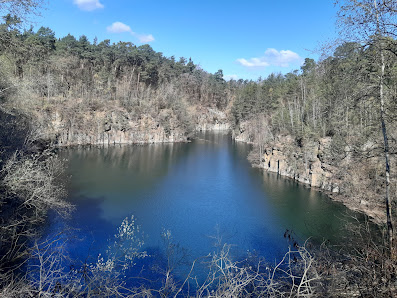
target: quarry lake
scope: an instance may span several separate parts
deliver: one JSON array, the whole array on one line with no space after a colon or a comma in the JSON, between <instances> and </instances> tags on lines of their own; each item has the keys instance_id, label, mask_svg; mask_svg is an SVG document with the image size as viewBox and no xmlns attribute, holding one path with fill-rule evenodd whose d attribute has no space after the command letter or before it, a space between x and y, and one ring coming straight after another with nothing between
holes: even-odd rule
<instances>
[{"instance_id":1,"label":"quarry lake","mask_svg":"<svg viewBox=\"0 0 397 298\"><path fill-rule=\"evenodd\" d=\"M119 145L104 147L71 148L61 150L59 155L67 161L68 199L76 208L71 217L66 220L53 216L46 235L53 234L68 228L74 236L72 241L66 242L66 248L72 259L84 262L96 262L99 253L104 254L124 218L134 216L144 235L144 244L141 249L147 251L149 255L166 253L161 233L171 231L173 241L183 248L190 260L207 255L215 250L216 238L232 245L232 251L237 258L243 256L248 252L254 252L271 262L282 257L293 243L286 235L292 235L293 240L302 243L309 238L318 243L325 241L337 244L342 241L344 220L347 210L343 205L332 201L324 195L288 179L251 167L246 157L250 149L250 145L234 142L228 133L203 133L190 143L139 145Z\"/></svg>"}]
</instances>

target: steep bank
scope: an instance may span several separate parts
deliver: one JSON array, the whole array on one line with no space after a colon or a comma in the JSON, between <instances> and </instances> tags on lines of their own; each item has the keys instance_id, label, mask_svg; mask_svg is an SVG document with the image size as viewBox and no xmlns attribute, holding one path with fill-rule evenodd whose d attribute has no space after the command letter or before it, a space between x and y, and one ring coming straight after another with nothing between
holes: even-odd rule
<instances>
[{"instance_id":1,"label":"steep bank","mask_svg":"<svg viewBox=\"0 0 397 298\"><path fill-rule=\"evenodd\" d=\"M227 113L214 108L209 108L197 107L195 113L196 115L195 130L200 131L227 131L231 129L231 126L227 116Z\"/></svg>"},{"instance_id":2,"label":"steep bank","mask_svg":"<svg viewBox=\"0 0 397 298\"><path fill-rule=\"evenodd\" d=\"M68 118L63 114L57 111L48 116L52 118L43 131L45 138L53 141L56 146L85 145L101 145L133 143L155 143L178 142L184 142L188 140L188 135L179 122L172 114L166 121L162 123L150 115L143 115L135 119L131 118L129 114L121 110L115 110L108 112L101 111L85 115L77 115L80 119L77 120Z\"/></svg>"},{"instance_id":3,"label":"steep bank","mask_svg":"<svg viewBox=\"0 0 397 298\"><path fill-rule=\"evenodd\" d=\"M369 216L376 222L385 222L385 215L383 203L383 188L376 174L382 171L380 158L374 157L364 158L347 145L340 148L335 137L327 137L316 140L296 139L289 135L282 135L264 140L263 145L259 146L250 131L248 123L242 123L233 132L233 138L237 141L254 143L254 149L248 157L253 166L260 167L267 171L276 173L308 185L326 193L334 200L341 202L350 209L361 212ZM366 143L366 150L375 144Z\"/></svg>"},{"instance_id":4,"label":"steep bank","mask_svg":"<svg viewBox=\"0 0 397 298\"><path fill-rule=\"evenodd\" d=\"M147 108L146 112L137 113L137 108L131 109L126 108L118 101L112 101L104 105L103 103L89 104L81 100L69 101L64 105L62 99L52 99L36 103L30 111L33 115L36 138L44 139L49 141L56 146L87 145L132 144L180 142L187 142L194 135L194 131L219 130L228 130L229 126L225 112L212 108L185 104L175 108L154 109Z\"/></svg>"}]
</instances>

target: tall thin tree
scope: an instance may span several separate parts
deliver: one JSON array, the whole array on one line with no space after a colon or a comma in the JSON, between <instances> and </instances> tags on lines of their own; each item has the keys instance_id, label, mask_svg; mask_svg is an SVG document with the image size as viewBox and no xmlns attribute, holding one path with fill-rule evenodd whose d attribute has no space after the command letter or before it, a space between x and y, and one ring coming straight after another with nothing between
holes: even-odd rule
<instances>
[{"instance_id":1,"label":"tall thin tree","mask_svg":"<svg viewBox=\"0 0 397 298\"><path fill-rule=\"evenodd\" d=\"M350 41L354 41L364 46L372 46L375 50L378 56L379 62L377 63L378 71L376 87L378 91L379 105L379 117L383 139L383 151L385 163L385 201L388 241L390 253L393 258L397 257L397 253L394 236L392 214L392 199L390 189L390 152L386 118L386 109L385 74L386 68L385 53L394 47L390 47L390 42L397 33L397 6L395 1L385 0L339 0L340 8L338 15L342 36Z\"/></svg>"}]
</instances>

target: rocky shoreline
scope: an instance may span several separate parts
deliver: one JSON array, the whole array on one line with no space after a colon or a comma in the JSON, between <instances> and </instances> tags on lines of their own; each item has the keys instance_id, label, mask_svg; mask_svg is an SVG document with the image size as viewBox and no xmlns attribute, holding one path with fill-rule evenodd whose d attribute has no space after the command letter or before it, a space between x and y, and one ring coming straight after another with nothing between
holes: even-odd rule
<instances>
[{"instance_id":1,"label":"rocky shoreline","mask_svg":"<svg viewBox=\"0 0 397 298\"><path fill-rule=\"evenodd\" d=\"M366 194L365 190L366 186L370 181L358 176L358 172L363 171L362 166L356 163L349 152L349 148L344 148L345 152L344 158L337 163L331 157L333 142L331 137L322 138L317 141L308 141L304 144L298 144L295 138L288 136L278 136L273 140L267 142L262 148L254 150L248 158L253 166L260 168L266 171L276 173L282 176L307 185L328 195L331 199L342 203L351 210L359 212L369 216L371 221L380 224L385 222L385 214L381 196L372 196L370 201L365 195L371 196L371 194ZM240 128L233 130L233 139L238 142L242 142L255 144L252 137L245 129Z\"/></svg>"}]
</instances>

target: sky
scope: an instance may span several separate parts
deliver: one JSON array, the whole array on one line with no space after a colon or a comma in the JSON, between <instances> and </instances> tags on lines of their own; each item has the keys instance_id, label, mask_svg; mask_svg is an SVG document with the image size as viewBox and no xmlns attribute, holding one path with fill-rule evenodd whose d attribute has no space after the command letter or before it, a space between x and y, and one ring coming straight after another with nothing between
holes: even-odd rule
<instances>
[{"instance_id":1,"label":"sky","mask_svg":"<svg viewBox=\"0 0 397 298\"><path fill-rule=\"evenodd\" d=\"M109 38L111 42L130 41L138 46L147 43L156 51L161 52L168 57L172 56L190 58L203 69L213 74L222 68L225 79L250 79L255 80L260 76L264 78L273 73L286 73L300 68L306 57L318 60L320 55L319 48L323 44L336 36L335 24L337 11L332 0L260 0L230 1L218 0L183 0L154 1L146 0L50 0L41 12L41 16L33 18L36 31L41 26L50 27L58 38L71 34L77 38L85 34L92 42L96 36L99 42Z\"/></svg>"}]
</instances>

